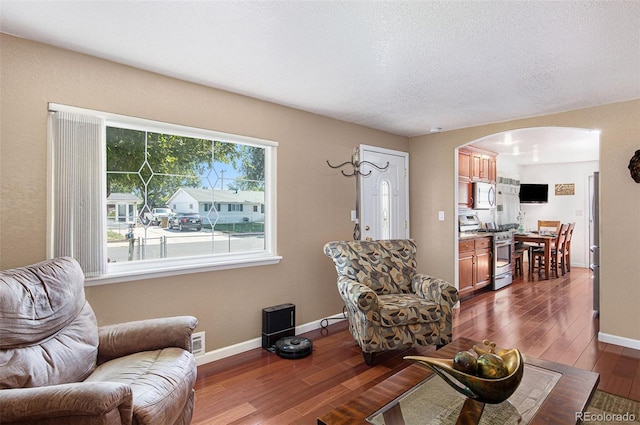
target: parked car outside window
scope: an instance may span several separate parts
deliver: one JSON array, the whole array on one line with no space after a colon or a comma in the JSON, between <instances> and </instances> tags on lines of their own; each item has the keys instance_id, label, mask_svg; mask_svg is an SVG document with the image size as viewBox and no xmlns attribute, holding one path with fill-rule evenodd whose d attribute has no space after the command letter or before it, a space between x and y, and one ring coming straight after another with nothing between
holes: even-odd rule
<instances>
[{"instance_id":1,"label":"parked car outside window","mask_svg":"<svg viewBox=\"0 0 640 425\"><path fill-rule=\"evenodd\" d=\"M169 208L153 208L152 213L152 224L154 225L158 225L161 223L161 219L164 218L168 218L172 215L172 210Z\"/></svg>"},{"instance_id":2,"label":"parked car outside window","mask_svg":"<svg viewBox=\"0 0 640 425\"><path fill-rule=\"evenodd\" d=\"M202 230L202 219L200 215L195 213L175 213L170 216L169 221L169 229L177 228L181 231L189 229L194 229L198 231Z\"/></svg>"}]
</instances>

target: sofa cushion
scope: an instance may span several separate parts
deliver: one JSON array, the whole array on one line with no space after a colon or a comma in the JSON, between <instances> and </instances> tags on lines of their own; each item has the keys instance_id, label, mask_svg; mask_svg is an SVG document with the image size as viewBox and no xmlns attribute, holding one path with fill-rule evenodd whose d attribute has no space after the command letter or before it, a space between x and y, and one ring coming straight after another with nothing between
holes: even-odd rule
<instances>
[{"instance_id":1,"label":"sofa cushion","mask_svg":"<svg viewBox=\"0 0 640 425\"><path fill-rule=\"evenodd\" d=\"M97 358L98 332L95 316L84 296L84 275L78 263L73 258L59 258L30 266L0 272L0 388L13 388L36 387L82 381L95 367Z\"/></svg>"},{"instance_id":2,"label":"sofa cushion","mask_svg":"<svg viewBox=\"0 0 640 425\"><path fill-rule=\"evenodd\" d=\"M437 322L441 319L440 305L434 302L425 300L410 294L390 294L388 295L379 295L378 297L380 320L381 325L385 327L401 326L422 323L428 323Z\"/></svg>"},{"instance_id":3,"label":"sofa cushion","mask_svg":"<svg viewBox=\"0 0 640 425\"><path fill-rule=\"evenodd\" d=\"M97 367L91 375L87 378L86 382L108 381L122 383L130 385L133 393L133 406L134 424L150 424L157 425L174 424L183 411L187 402L191 397L197 374L197 369L194 356L189 352L177 347L172 347L159 350L142 352L111 360Z\"/></svg>"}]
</instances>

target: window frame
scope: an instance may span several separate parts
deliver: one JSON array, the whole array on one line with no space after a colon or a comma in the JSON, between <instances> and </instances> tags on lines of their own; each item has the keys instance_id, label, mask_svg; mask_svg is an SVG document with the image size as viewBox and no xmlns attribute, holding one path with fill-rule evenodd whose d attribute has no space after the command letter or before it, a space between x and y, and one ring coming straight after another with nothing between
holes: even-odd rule
<instances>
[{"instance_id":1,"label":"window frame","mask_svg":"<svg viewBox=\"0 0 640 425\"><path fill-rule=\"evenodd\" d=\"M264 148L265 154L265 249L238 253L230 253L171 258L153 259L133 262L109 263L106 274L96 277L86 277L84 286L90 286L153 278L236 268L259 266L279 263L282 257L277 255L276 202L276 188L277 142L270 140L175 124L70 106L50 103L48 111L64 111L104 118L103 136L106 144L106 127L116 127L160 133L174 134L179 136L215 140ZM106 188L106 145L105 147L102 170L98 170L101 174ZM52 238L53 224L48 220L47 238ZM48 189L53 191L51 171L48 175ZM51 197L48 197L48 211L52 210ZM107 201L105 197L101 213L105 212ZM99 242L104 244L106 254L106 237ZM53 256L50 249L47 256Z\"/></svg>"}]
</instances>

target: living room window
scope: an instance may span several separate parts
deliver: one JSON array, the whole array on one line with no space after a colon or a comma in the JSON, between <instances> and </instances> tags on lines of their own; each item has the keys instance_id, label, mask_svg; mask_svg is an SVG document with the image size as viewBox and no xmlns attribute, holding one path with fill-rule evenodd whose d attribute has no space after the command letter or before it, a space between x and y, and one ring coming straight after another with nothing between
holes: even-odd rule
<instances>
[{"instance_id":1,"label":"living room window","mask_svg":"<svg viewBox=\"0 0 640 425\"><path fill-rule=\"evenodd\" d=\"M51 256L69 255L76 257L83 266L89 283L103 283L153 275L166 275L212 269L274 263L280 259L275 254L275 142L206 130L57 105L50 105L50 133L51 153L50 246ZM84 184L78 185L78 172L87 176ZM219 207L225 204L235 206L228 211Z\"/></svg>"}]
</instances>

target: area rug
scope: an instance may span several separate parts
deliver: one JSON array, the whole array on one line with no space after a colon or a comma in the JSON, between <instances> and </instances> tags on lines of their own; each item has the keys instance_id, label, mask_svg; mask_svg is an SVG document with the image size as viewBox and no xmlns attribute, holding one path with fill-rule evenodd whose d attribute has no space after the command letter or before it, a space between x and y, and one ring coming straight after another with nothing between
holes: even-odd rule
<instances>
[{"instance_id":1,"label":"area rug","mask_svg":"<svg viewBox=\"0 0 640 425\"><path fill-rule=\"evenodd\" d=\"M593 425L602 425L615 423L632 424L640 424L640 402L628 399L602 391L596 390L590 404L584 413L582 419L582 423Z\"/></svg>"}]
</instances>

